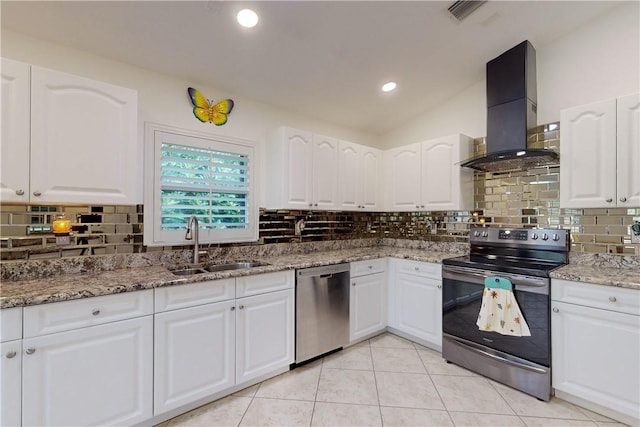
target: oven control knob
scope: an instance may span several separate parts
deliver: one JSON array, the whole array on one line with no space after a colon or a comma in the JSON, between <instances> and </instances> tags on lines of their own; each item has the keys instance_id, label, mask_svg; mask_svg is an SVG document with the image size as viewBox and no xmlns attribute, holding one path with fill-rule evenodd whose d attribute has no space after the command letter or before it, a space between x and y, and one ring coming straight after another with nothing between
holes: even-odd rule
<instances>
[{"instance_id":1,"label":"oven control knob","mask_svg":"<svg viewBox=\"0 0 640 427\"><path fill-rule=\"evenodd\" d=\"M474 234L475 237L479 237L480 235L480 231L475 231Z\"/></svg>"},{"instance_id":2,"label":"oven control knob","mask_svg":"<svg viewBox=\"0 0 640 427\"><path fill-rule=\"evenodd\" d=\"M559 241L560 237L559 235L554 233L552 236L552 240L555 241Z\"/></svg>"},{"instance_id":3,"label":"oven control knob","mask_svg":"<svg viewBox=\"0 0 640 427\"><path fill-rule=\"evenodd\" d=\"M538 235L535 233L534 232L531 236L532 241L533 240L537 240L538 239Z\"/></svg>"},{"instance_id":4,"label":"oven control knob","mask_svg":"<svg viewBox=\"0 0 640 427\"><path fill-rule=\"evenodd\" d=\"M545 233L543 233L541 237L543 241L544 239L545 241L548 240L549 236Z\"/></svg>"},{"instance_id":5,"label":"oven control knob","mask_svg":"<svg viewBox=\"0 0 640 427\"><path fill-rule=\"evenodd\" d=\"M484 238L488 237L488 233L487 231L483 231L482 233L482 237L486 237Z\"/></svg>"}]
</instances>

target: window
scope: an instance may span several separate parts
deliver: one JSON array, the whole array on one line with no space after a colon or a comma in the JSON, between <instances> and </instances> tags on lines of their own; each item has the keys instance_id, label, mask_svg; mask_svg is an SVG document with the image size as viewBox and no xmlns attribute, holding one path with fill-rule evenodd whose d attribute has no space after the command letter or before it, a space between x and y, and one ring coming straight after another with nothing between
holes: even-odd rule
<instances>
[{"instance_id":1,"label":"window","mask_svg":"<svg viewBox=\"0 0 640 427\"><path fill-rule=\"evenodd\" d=\"M253 189L255 167L254 147L252 143L173 129L148 124L146 129L145 170L145 226L144 241L146 245L190 244L185 237L189 217L194 215L198 218L200 243L244 242L257 240L257 222L258 212Z\"/></svg>"}]
</instances>

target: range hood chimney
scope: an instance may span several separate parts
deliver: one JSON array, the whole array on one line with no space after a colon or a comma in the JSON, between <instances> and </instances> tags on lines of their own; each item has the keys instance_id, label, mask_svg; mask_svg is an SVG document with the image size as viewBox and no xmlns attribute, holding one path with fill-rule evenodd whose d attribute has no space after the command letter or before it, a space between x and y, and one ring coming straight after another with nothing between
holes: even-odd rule
<instances>
[{"instance_id":1,"label":"range hood chimney","mask_svg":"<svg viewBox=\"0 0 640 427\"><path fill-rule=\"evenodd\" d=\"M540 166L557 165L559 157L557 153L551 150L527 148L527 131L537 125L536 113L537 109L536 70L535 50L529 41L524 41L486 64L487 117L486 156L464 161L461 166L485 172L501 172L523 170Z\"/></svg>"}]
</instances>

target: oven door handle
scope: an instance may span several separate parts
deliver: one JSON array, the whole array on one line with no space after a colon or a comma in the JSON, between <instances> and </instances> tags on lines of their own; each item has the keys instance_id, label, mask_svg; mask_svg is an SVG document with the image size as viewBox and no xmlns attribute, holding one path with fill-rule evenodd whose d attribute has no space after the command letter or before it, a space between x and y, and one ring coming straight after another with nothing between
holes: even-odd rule
<instances>
[{"instance_id":1,"label":"oven door handle","mask_svg":"<svg viewBox=\"0 0 640 427\"><path fill-rule=\"evenodd\" d=\"M487 277L496 276L503 277L510 280L512 284L520 290L526 290L527 287L538 288L547 286L548 282L548 278L544 278L529 276L517 275L487 270L482 270L463 267L447 266L443 266L442 273L442 278L484 285L484 281Z\"/></svg>"},{"instance_id":2,"label":"oven door handle","mask_svg":"<svg viewBox=\"0 0 640 427\"><path fill-rule=\"evenodd\" d=\"M545 369L518 362L496 355L489 352L476 347L450 336L449 338L454 340L457 344L468 349L468 350L482 355L503 363L507 364L523 369L531 371L536 373L543 374L547 372Z\"/></svg>"}]
</instances>

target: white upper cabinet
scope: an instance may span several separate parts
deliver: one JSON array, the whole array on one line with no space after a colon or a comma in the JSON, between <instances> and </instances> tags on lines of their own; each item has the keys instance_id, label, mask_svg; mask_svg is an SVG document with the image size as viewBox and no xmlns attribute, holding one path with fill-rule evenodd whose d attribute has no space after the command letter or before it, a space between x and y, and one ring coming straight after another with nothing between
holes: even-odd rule
<instances>
[{"instance_id":1,"label":"white upper cabinet","mask_svg":"<svg viewBox=\"0 0 640 427\"><path fill-rule=\"evenodd\" d=\"M627 96L561 110L560 178L560 206L567 208L606 207L631 207L640 206L640 95L635 94Z\"/></svg>"},{"instance_id":2,"label":"white upper cabinet","mask_svg":"<svg viewBox=\"0 0 640 427\"><path fill-rule=\"evenodd\" d=\"M438 210L467 210L473 208L473 172L460 167L458 163L470 156L472 144L472 138L459 134L435 139L391 149L385 152L386 180L386 209L393 211Z\"/></svg>"},{"instance_id":3,"label":"white upper cabinet","mask_svg":"<svg viewBox=\"0 0 640 427\"><path fill-rule=\"evenodd\" d=\"M1 64L2 86L1 92L2 96L2 120L0 144L0 199L4 202L29 202L29 166L30 128L30 65L3 58Z\"/></svg>"},{"instance_id":4,"label":"white upper cabinet","mask_svg":"<svg viewBox=\"0 0 640 427\"><path fill-rule=\"evenodd\" d=\"M422 142L422 168L421 197L421 209L432 210L468 210L473 209L473 171L469 169L460 167L458 163L471 156L472 140L468 137L458 134Z\"/></svg>"},{"instance_id":5,"label":"white upper cabinet","mask_svg":"<svg viewBox=\"0 0 640 427\"><path fill-rule=\"evenodd\" d=\"M338 158L338 174L339 179L338 198L338 208L346 210L366 210L370 211L381 210L380 192L382 157L382 151L374 148L340 140Z\"/></svg>"},{"instance_id":6,"label":"white upper cabinet","mask_svg":"<svg viewBox=\"0 0 640 427\"><path fill-rule=\"evenodd\" d=\"M421 180L420 176L421 166L421 143L415 143L413 144L386 150L384 154L386 175L385 184L386 189L385 194L385 203L387 210L409 211L419 209L420 205L420 190Z\"/></svg>"},{"instance_id":7,"label":"white upper cabinet","mask_svg":"<svg viewBox=\"0 0 640 427\"><path fill-rule=\"evenodd\" d=\"M0 194L3 202L60 203L131 204L137 203L137 91L9 60L2 58L2 134L1 147L2 159Z\"/></svg>"},{"instance_id":8,"label":"white upper cabinet","mask_svg":"<svg viewBox=\"0 0 640 427\"><path fill-rule=\"evenodd\" d=\"M32 201L45 202L135 204L137 196L137 91L68 74L32 66L31 89L32 93L31 112L31 187Z\"/></svg>"},{"instance_id":9,"label":"white upper cabinet","mask_svg":"<svg viewBox=\"0 0 640 427\"><path fill-rule=\"evenodd\" d=\"M617 186L618 206L625 207L629 206L640 207L640 93L617 98Z\"/></svg>"},{"instance_id":10,"label":"white upper cabinet","mask_svg":"<svg viewBox=\"0 0 640 427\"><path fill-rule=\"evenodd\" d=\"M337 139L315 134L313 136L313 177L312 181L313 185L312 200L313 208L322 209L334 209L337 207L338 191L338 143Z\"/></svg>"},{"instance_id":11,"label":"white upper cabinet","mask_svg":"<svg viewBox=\"0 0 640 427\"><path fill-rule=\"evenodd\" d=\"M276 132L267 151L267 174L268 182L266 194L266 208L311 209L335 209L337 205L337 188L338 184L337 171L338 141L334 139L291 128L281 127Z\"/></svg>"}]
</instances>

